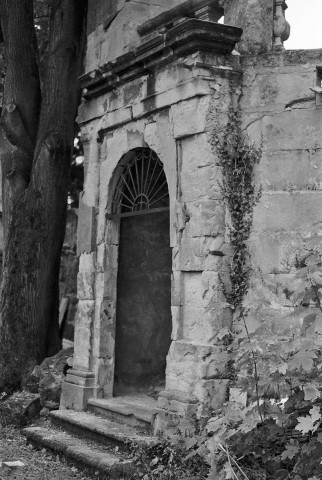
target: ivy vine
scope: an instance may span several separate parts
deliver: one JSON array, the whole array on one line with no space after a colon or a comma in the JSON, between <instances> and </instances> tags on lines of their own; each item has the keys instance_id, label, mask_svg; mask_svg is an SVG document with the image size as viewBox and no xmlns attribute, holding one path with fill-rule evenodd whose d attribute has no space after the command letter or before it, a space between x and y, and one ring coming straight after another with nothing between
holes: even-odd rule
<instances>
[{"instance_id":1,"label":"ivy vine","mask_svg":"<svg viewBox=\"0 0 322 480\"><path fill-rule=\"evenodd\" d=\"M222 179L220 183L220 188L224 201L228 208L231 220L228 235L233 250L231 262L229 268L230 287L229 292L225 291L226 297L234 311L242 309L242 302L249 288L250 270L249 254L247 242L250 236L253 223L253 211L261 196L261 187L256 189L254 173L254 167L259 163L262 153L262 148L257 148L246 135L241 133L236 115L232 115L221 142L218 142L218 149L220 156L219 164L222 168Z\"/></svg>"}]
</instances>

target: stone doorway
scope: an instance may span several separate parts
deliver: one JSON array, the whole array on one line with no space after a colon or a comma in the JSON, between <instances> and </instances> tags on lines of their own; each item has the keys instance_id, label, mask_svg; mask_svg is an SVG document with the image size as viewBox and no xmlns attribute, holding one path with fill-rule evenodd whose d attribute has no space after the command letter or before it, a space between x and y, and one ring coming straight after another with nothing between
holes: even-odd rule
<instances>
[{"instance_id":1,"label":"stone doorway","mask_svg":"<svg viewBox=\"0 0 322 480\"><path fill-rule=\"evenodd\" d=\"M115 355L114 397L135 392L146 393L155 393L164 388L166 359L171 340L171 281L172 259L169 234L169 197L167 183L162 164L151 149L143 148L131 152L133 157L124 165L115 192L113 204L120 219L119 257L118 266L116 322Z\"/></svg>"}]
</instances>

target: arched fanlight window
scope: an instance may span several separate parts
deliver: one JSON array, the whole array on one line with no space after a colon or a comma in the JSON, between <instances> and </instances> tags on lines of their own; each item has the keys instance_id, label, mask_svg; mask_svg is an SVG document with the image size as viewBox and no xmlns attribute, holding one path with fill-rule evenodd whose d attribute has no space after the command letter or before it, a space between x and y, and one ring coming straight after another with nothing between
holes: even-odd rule
<instances>
[{"instance_id":1,"label":"arched fanlight window","mask_svg":"<svg viewBox=\"0 0 322 480\"><path fill-rule=\"evenodd\" d=\"M163 166L155 152L148 148L141 148L133 150L126 155L125 160L116 185L112 202L112 211L110 217L120 217L137 215L167 210L169 209L169 195L166 177L163 168Z\"/></svg>"}]
</instances>

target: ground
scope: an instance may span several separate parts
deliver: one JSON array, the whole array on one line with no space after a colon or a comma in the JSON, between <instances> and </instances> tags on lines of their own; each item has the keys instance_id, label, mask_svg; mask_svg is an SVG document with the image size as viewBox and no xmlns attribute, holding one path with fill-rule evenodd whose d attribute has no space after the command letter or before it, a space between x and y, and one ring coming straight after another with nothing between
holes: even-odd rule
<instances>
[{"instance_id":1,"label":"ground","mask_svg":"<svg viewBox=\"0 0 322 480\"><path fill-rule=\"evenodd\" d=\"M34 449L31 445L27 445L26 440L20 433L19 429L8 426L0 426L0 462L11 461L21 461L25 466L10 468L2 464L0 468L0 480L18 480L22 479L27 480L88 480L98 478L96 474L88 475L74 467L69 465L62 459L55 455L53 455L44 449L40 451Z\"/></svg>"}]
</instances>

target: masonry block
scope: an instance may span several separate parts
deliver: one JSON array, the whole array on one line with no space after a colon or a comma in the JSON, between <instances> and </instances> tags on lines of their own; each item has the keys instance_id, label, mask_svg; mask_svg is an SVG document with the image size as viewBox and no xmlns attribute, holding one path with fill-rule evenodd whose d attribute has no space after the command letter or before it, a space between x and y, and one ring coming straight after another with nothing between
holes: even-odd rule
<instances>
[{"instance_id":1,"label":"masonry block","mask_svg":"<svg viewBox=\"0 0 322 480\"><path fill-rule=\"evenodd\" d=\"M74 364L75 368L84 368L89 369L91 364L92 346L92 332L90 329L76 326L75 329L75 336L74 359Z\"/></svg>"},{"instance_id":2,"label":"masonry block","mask_svg":"<svg viewBox=\"0 0 322 480\"><path fill-rule=\"evenodd\" d=\"M316 205L320 205L322 201L322 191L304 191L291 193L285 192L279 192L270 194L264 193L259 203L254 210L254 232L271 232L275 231L292 233L300 232L306 236L310 236L310 232L318 227L322 228L322 221L320 209L316 208Z\"/></svg>"},{"instance_id":3,"label":"masonry block","mask_svg":"<svg viewBox=\"0 0 322 480\"><path fill-rule=\"evenodd\" d=\"M171 107L172 115L172 119L174 130L174 138L178 139L184 137L204 132L206 128L207 118L207 113L209 109L209 104L211 99L210 95L205 97L195 98L176 104Z\"/></svg>"},{"instance_id":4,"label":"masonry block","mask_svg":"<svg viewBox=\"0 0 322 480\"><path fill-rule=\"evenodd\" d=\"M230 380L224 379L217 379L213 380L203 380L197 383L194 392L199 401L198 410L198 415L205 415L217 410L228 400Z\"/></svg>"},{"instance_id":5,"label":"masonry block","mask_svg":"<svg viewBox=\"0 0 322 480\"><path fill-rule=\"evenodd\" d=\"M82 201L82 197L80 194L79 203L78 230L77 233L77 252L79 256L82 253L89 253L95 250L95 214L96 212L94 207L88 206Z\"/></svg>"},{"instance_id":6,"label":"masonry block","mask_svg":"<svg viewBox=\"0 0 322 480\"><path fill-rule=\"evenodd\" d=\"M315 148L308 150L298 150L271 152L264 152L257 169L257 182L261 184L264 191L282 191L291 192L295 191L322 190L322 173L321 150Z\"/></svg>"},{"instance_id":7,"label":"masonry block","mask_svg":"<svg viewBox=\"0 0 322 480\"><path fill-rule=\"evenodd\" d=\"M77 276L77 294L79 299L82 300L94 300L95 296L94 288L95 284L95 272L79 272Z\"/></svg>"},{"instance_id":8,"label":"masonry block","mask_svg":"<svg viewBox=\"0 0 322 480\"><path fill-rule=\"evenodd\" d=\"M196 382L205 378L203 375L217 374L222 376L226 370L228 358L224 351L225 349L221 346L201 345L196 343L181 341L174 341L171 345L167 359L166 390L175 390L189 394L193 394ZM214 362L218 362L216 367Z\"/></svg>"},{"instance_id":9,"label":"masonry block","mask_svg":"<svg viewBox=\"0 0 322 480\"><path fill-rule=\"evenodd\" d=\"M174 340L182 340L183 332L182 308L179 306L171 306L172 320L172 330L171 339Z\"/></svg>"},{"instance_id":10,"label":"masonry block","mask_svg":"<svg viewBox=\"0 0 322 480\"><path fill-rule=\"evenodd\" d=\"M290 150L321 149L322 145L322 140L320 135L319 126L322 120L322 109L292 109L291 111L283 110L279 112L264 114L261 112L243 115L243 127L248 133L253 141L258 145L260 145L263 137L264 150L271 152Z\"/></svg>"}]
</instances>

